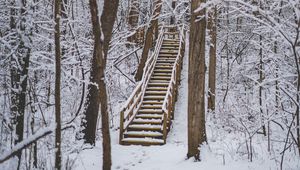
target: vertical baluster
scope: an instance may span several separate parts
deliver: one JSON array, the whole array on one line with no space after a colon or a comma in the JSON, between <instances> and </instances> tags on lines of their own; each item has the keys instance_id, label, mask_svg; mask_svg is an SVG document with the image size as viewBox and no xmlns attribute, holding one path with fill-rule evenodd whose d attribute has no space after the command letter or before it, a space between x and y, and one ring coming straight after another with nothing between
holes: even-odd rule
<instances>
[{"instance_id":1,"label":"vertical baluster","mask_svg":"<svg viewBox=\"0 0 300 170\"><path fill-rule=\"evenodd\" d=\"M166 143L167 131L167 113L163 113L164 116L163 121L163 135L164 145Z\"/></svg>"},{"instance_id":2,"label":"vertical baluster","mask_svg":"<svg viewBox=\"0 0 300 170\"><path fill-rule=\"evenodd\" d=\"M120 134L119 139L119 143L122 144L123 135L124 131L124 114L125 110L124 108L121 112L120 117L120 132L119 136Z\"/></svg>"}]
</instances>

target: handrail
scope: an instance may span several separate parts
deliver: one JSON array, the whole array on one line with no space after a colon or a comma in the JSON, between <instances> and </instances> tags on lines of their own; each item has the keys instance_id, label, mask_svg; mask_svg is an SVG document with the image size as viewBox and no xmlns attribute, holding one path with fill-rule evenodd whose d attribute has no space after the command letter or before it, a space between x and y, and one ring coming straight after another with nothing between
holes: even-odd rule
<instances>
[{"instance_id":1,"label":"handrail","mask_svg":"<svg viewBox=\"0 0 300 170\"><path fill-rule=\"evenodd\" d=\"M159 52L162 45L163 39L164 30L162 26L160 33L158 37L154 52L152 53L150 58L148 58L145 64L145 66L143 70L143 75L142 79L138 84L134 90L131 95L125 103L121 111L120 120L120 135L119 140L120 144L123 138L123 134L125 129L127 129L128 126L135 116L142 103L142 100L144 96L145 90L150 79L152 73L154 69L156 61L158 57Z\"/></svg>"},{"instance_id":2,"label":"handrail","mask_svg":"<svg viewBox=\"0 0 300 170\"><path fill-rule=\"evenodd\" d=\"M173 66L172 72L171 79L168 86L167 93L164 99L163 106L162 104L162 108L164 115L164 124L163 129L162 129L165 134L167 129L167 126L166 128L167 120L171 120L171 110L175 102L174 99L175 91L177 87L174 85L177 85L178 74L180 74L179 69L180 60L181 60L183 54L182 54L184 47L184 32L183 34L184 29L182 26L179 32L179 37L180 37L178 53L176 58L175 63ZM165 143L166 142L166 138L164 138Z\"/></svg>"}]
</instances>

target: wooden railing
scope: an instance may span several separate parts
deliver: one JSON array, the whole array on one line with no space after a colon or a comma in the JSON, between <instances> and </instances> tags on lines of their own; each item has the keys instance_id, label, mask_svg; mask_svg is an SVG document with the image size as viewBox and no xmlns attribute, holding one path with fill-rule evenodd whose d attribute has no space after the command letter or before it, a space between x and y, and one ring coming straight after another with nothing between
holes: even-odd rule
<instances>
[{"instance_id":1,"label":"wooden railing","mask_svg":"<svg viewBox=\"0 0 300 170\"><path fill-rule=\"evenodd\" d=\"M119 141L120 145L122 142L124 131L129 127L127 126L131 123L140 107L142 103L145 91L155 66L157 59L163 40L164 29L162 28L161 27L160 33L157 40L154 52L152 53L151 57L148 58L147 61L143 70L143 75L142 79L138 84L131 95L128 99L120 113L120 131Z\"/></svg>"},{"instance_id":2,"label":"wooden railing","mask_svg":"<svg viewBox=\"0 0 300 170\"><path fill-rule=\"evenodd\" d=\"M171 120L174 118L174 109L177 96L178 85L180 81L181 68L182 64L182 59L184 54L185 46L184 27L182 26L177 33L177 30L176 32L178 35L180 40L178 53L172 71L171 79L169 84L168 86L167 93L162 106L164 117L162 129L164 138L163 139L165 144L166 142L167 131L170 129ZM175 28L172 29L175 30Z\"/></svg>"}]
</instances>

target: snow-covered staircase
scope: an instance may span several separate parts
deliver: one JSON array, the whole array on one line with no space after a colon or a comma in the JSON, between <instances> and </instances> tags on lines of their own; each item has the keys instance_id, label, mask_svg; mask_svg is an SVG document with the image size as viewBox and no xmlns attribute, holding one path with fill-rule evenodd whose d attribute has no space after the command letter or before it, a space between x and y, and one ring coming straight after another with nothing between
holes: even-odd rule
<instances>
[{"instance_id":1,"label":"snow-covered staircase","mask_svg":"<svg viewBox=\"0 0 300 170\"><path fill-rule=\"evenodd\" d=\"M184 35L182 30L174 32L166 32L166 30L175 30L174 27L163 27L161 30L158 40L157 40L155 49L150 58L148 58L144 71L143 78L130 97L121 112L120 119L120 144L127 145L133 144L142 145L161 145L166 143L167 134L170 129L171 121L174 117L173 112L177 94L177 89L180 78L180 73L182 62L182 58L184 51Z\"/></svg>"}]
</instances>

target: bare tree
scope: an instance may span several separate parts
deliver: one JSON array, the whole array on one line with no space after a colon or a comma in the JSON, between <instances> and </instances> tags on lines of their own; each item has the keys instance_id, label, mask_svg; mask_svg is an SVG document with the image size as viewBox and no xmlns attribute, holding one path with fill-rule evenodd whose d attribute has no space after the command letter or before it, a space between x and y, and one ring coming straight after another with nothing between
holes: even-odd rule
<instances>
[{"instance_id":1,"label":"bare tree","mask_svg":"<svg viewBox=\"0 0 300 170\"><path fill-rule=\"evenodd\" d=\"M88 87L88 93L85 113L84 111L85 118L82 122L85 143L95 144L95 135L96 131L98 114L99 110L99 104L101 104L102 135L103 139L103 169L111 169L111 148L110 144L109 121L109 116L107 106L107 93L105 81L105 76L106 60L109 47L109 43L112 35L112 31L116 16L119 2L118 0L105 0L104 3L103 12L101 16L101 26L100 24L98 14L98 6L96 0L89 0L91 16L94 38L94 47L90 80L91 82L95 82L97 86L90 84ZM101 40L102 33L103 31L104 40L105 41Z\"/></svg>"},{"instance_id":2,"label":"bare tree","mask_svg":"<svg viewBox=\"0 0 300 170\"><path fill-rule=\"evenodd\" d=\"M11 77L11 100L12 104L11 105L11 110L13 119L13 124L17 125L16 126L16 133L17 137L14 143L17 144L23 140L24 126L24 116L25 112L26 100L28 73L29 62L31 53L31 46L30 48L31 40L31 35L25 32L27 24L26 23L26 13L28 12L26 9L27 1L23 0L20 4L20 11L19 15L18 14L17 8L13 9L16 4L13 0L11 3L12 7L11 11L10 24L11 30L17 32L16 37L18 41L13 41L12 46L16 46L17 50L12 54L11 61L11 67L10 71ZM20 150L17 154L18 159L19 157L18 166L18 170L20 167L21 157L22 153ZM14 19L15 15L21 17L18 19Z\"/></svg>"},{"instance_id":3,"label":"bare tree","mask_svg":"<svg viewBox=\"0 0 300 170\"><path fill-rule=\"evenodd\" d=\"M61 77L61 57L60 36L60 25L61 5L61 0L55 0L55 5L54 3L55 8L54 10L55 30L55 34L54 32L55 40L55 62L56 60L55 69L55 120L56 124L55 133L55 169L60 170L62 165L61 160L62 159L61 152L61 104L60 97Z\"/></svg>"},{"instance_id":4,"label":"bare tree","mask_svg":"<svg viewBox=\"0 0 300 170\"><path fill-rule=\"evenodd\" d=\"M208 96L208 110L214 111L215 109L215 104L216 86L216 46L217 28L216 30L217 13L217 9L215 6L209 13L209 17L208 28L210 37L209 60L209 80L208 85L209 89Z\"/></svg>"},{"instance_id":5,"label":"bare tree","mask_svg":"<svg viewBox=\"0 0 300 170\"><path fill-rule=\"evenodd\" d=\"M191 5L191 11L190 32L189 45L190 43L189 51L188 90L188 151L187 156L188 158L193 157L197 160L200 160L200 154L199 145L206 141L205 122L205 92L204 94L205 86L205 42L206 20L205 16L206 10L205 8L200 10L195 11L201 4L205 3L205 0L192 0Z\"/></svg>"}]
</instances>

